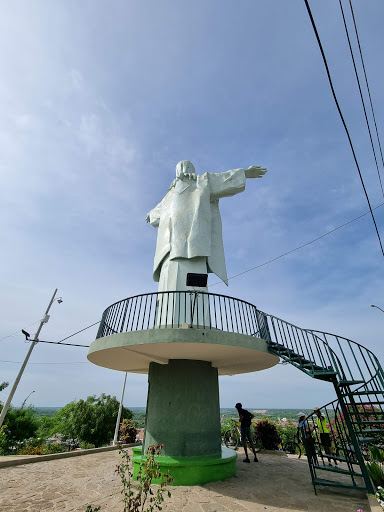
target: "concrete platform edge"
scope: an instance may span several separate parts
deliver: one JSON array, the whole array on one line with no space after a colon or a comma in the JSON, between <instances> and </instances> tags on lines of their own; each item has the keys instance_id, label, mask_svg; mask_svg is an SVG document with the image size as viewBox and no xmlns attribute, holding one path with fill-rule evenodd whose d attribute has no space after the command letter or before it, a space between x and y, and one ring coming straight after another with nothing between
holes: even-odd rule
<instances>
[{"instance_id":1,"label":"concrete platform edge","mask_svg":"<svg viewBox=\"0 0 384 512\"><path fill-rule=\"evenodd\" d=\"M367 498L369 503L370 509L371 512L382 512L382 509L380 505L376 499L369 494L367 492Z\"/></svg>"},{"instance_id":2,"label":"concrete platform edge","mask_svg":"<svg viewBox=\"0 0 384 512\"><path fill-rule=\"evenodd\" d=\"M118 446L110 446L106 447L96 448L84 450L75 450L70 452L56 453L57 454L40 455L32 457L30 456L23 459L21 455L19 459L14 459L7 461L0 461L0 469L3 468L27 464L33 463L42 462L64 458L74 457L79 456L92 454L111 451L120 449ZM123 448L127 448L141 445L141 443L133 443L129 444L122 444Z\"/></svg>"}]
</instances>

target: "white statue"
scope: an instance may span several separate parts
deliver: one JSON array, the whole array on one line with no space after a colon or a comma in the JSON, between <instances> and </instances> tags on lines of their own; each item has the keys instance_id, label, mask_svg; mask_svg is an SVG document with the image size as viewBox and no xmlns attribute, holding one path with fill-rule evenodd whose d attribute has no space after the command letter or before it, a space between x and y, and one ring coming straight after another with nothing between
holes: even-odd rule
<instances>
[{"instance_id":1,"label":"white statue","mask_svg":"<svg viewBox=\"0 0 384 512\"><path fill-rule=\"evenodd\" d=\"M178 163L176 167L176 178L172 183L167 194L159 204L147 214L146 221L158 229L157 243L154 261L153 279L159 282L159 291L186 290L186 273L213 273L228 285L223 243L222 236L222 226L219 208L219 198L231 196L244 191L247 178L260 178L268 171L260 166L252 166L247 169L236 169L221 173L207 173L200 175L196 175L194 165L190 162L185 160Z\"/></svg>"}]
</instances>

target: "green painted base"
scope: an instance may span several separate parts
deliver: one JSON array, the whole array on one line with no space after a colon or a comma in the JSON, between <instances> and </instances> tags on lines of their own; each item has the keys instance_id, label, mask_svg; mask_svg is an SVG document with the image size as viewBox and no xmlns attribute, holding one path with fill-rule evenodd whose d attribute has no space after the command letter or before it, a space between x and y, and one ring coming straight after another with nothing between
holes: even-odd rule
<instances>
[{"instance_id":1,"label":"green painted base","mask_svg":"<svg viewBox=\"0 0 384 512\"><path fill-rule=\"evenodd\" d=\"M223 446L221 455L192 457L178 457L160 456L155 459L159 463L161 474L170 473L174 481L172 485L178 486L189 485L197 485L210 482L225 480L236 475L236 452ZM133 477L136 479L139 472L140 465L144 458L141 454L142 447L134 447L132 460L134 471ZM157 479L152 482L160 484L162 479Z\"/></svg>"}]
</instances>

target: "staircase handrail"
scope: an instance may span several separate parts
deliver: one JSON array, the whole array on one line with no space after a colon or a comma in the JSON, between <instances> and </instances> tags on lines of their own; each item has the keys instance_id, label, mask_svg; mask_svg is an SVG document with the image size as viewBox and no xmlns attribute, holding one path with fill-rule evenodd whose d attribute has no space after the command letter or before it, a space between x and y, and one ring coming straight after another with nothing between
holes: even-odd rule
<instances>
[{"instance_id":1,"label":"staircase handrail","mask_svg":"<svg viewBox=\"0 0 384 512\"><path fill-rule=\"evenodd\" d=\"M312 330L313 333L319 333L324 335L333 336L337 338L343 340L349 344L357 345L361 354L363 350L370 356L372 364L373 364L372 360L374 360L376 367L376 372L374 375L370 375L370 378L353 390L356 391L362 388L368 384L378 376L384 386L384 374L383 369L377 357L371 350L357 342L343 336L335 335L335 334L317 330ZM365 360L368 371L369 368Z\"/></svg>"},{"instance_id":2,"label":"staircase handrail","mask_svg":"<svg viewBox=\"0 0 384 512\"><path fill-rule=\"evenodd\" d=\"M275 320L278 326L281 341L289 340L291 343L281 343L287 348L291 350L295 353L303 356L310 361L320 367L325 371L334 371L338 376L340 381L345 378L343 367L337 353L333 349L326 340L324 340L318 336L311 330L302 328L265 312L260 311L258 312L266 318L270 318L277 343L279 338L276 331ZM288 336L285 332L282 336L283 326L287 326ZM273 343L271 336L266 340L269 344ZM324 353L321 349L321 345L325 346L326 358ZM312 337L313 341L313 346L311 346L308 337ZM296 336L297 342L292 341ZM299 365L294 364L294 366L299 367ZM300 340L300 334L302 335ZM305 373L311 373L310 371Z\"/></svg>"},{"instance_id":3,"label":"staircase handrail","mask_svg":"<svg viewBox=\"0 0 384 512\"><path fill-rule=\"evenodd\" d=\"M269 339L266 340L271 344L273 342L271 334L271 329L275 335L275 342L283 345L295 353L302 355L317 365L325 368L332 368L337 373L339 380L359 384L363 387L374 378L377 377L384 387L384 373L378 359L373 352L362 345L345 337L334 334L312 329L304 329L270 314L260 311L259 313L267 320L272 328L270 329L268 323L269 333ZM331 345L327 336L333 338L335 342ZM293 339L298 338L299 344ZM332 365L329 367L327 358ZM358 349L353 350L352 345ZM321 350L322 345L326 351ZM308 343L311 338L313 343ZM349 348L351 354L347 354ZM299 368L299 365L295 364L293 365ZM351 356L348 361L347 355ZM347 343L347 348L343 343ZM347 378L346 372L349 374Z\"/></svg>"}]
</instances>

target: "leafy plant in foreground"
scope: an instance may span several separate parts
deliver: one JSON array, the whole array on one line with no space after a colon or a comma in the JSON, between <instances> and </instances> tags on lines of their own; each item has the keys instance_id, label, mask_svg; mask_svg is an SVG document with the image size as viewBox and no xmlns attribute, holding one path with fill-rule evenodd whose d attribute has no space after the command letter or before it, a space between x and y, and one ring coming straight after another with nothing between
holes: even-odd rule
<instances>
[{"instance_id":1,"label":"leafy plant in foreground","mask_svg":"<svg viewBox=\"0 0 384 512\"><path fill-rule=\"evenodd\" d=\"M171 493L167 487L173 480L170 474L161 474L159 464L155 458L165 446L157 444L148 447L146 456L140 467L137 479L139 483L137 489L133 489L132 474L130 467L130 458L128 452L120 447L120 454L122 458L122 463L118 465L116 470L121 478L121 482L123 487L121 492L123 496L124 512L152 512L155 510L162 510L161 504L164 502L164 493L171 498ZM155 492L152 487L152 480L161 478L161 483Z\"/></svg>"},{"instance_id":2,"label":"leafy plant in foreground","mask_svg":"<svg viewBox=\"0 0 384 512\"><path fill-rule=\"evenodd\" d=\"M371 461L367 463L367 469L370 476L376 488L384 485L384 450L374 446L369 447Z\"/></svg>"},{"instance_id":3,"label":"leafy plant in foreground","mask_svg":"<svg viewBox=\"0 0 384 512\"><path fill-rule=\"evenodd\" d=\"M156 510L161 511L165 493L170 499L171 493L167 487L174 480L169 473L161 474L159 464L155 458L165 446L157 444L148 447L146 456L140 466L138 477L137 476L138 486L133 480L133 472L130 463L130 457L128 451L123 449L119 443L119 453L122 460L115 470L120 476L122 487L121 493L123 497L123 512L152 512ZM97 512L102 508L99 506L94 508L89 504L85 512ZM156 491L152 488L152 482L156 479L157 481L162 480Z\"/></svg>"}]
</instances>

